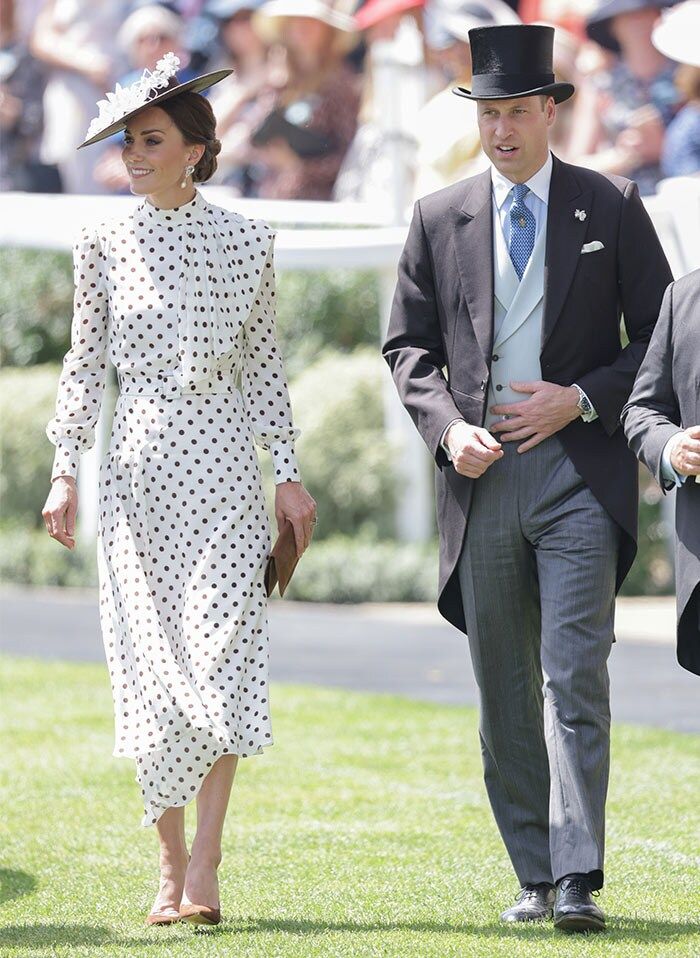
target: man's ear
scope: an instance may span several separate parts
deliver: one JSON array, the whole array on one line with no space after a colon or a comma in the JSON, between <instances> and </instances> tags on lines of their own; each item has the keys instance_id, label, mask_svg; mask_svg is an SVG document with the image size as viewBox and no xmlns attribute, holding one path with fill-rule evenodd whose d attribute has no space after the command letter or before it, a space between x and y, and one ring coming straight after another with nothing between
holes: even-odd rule
<instances>
[{"instance_id":1,"label":"man's ear","mask_svg":"<svg viewBox=\"0 0 700 958\"><path fill-rule=\"evenodd\" d=\"M547 125L552 125L555 119L556 115L556 104L553 96L549 96L545 105L545 110Z\"/></svg>"}]
</instances>

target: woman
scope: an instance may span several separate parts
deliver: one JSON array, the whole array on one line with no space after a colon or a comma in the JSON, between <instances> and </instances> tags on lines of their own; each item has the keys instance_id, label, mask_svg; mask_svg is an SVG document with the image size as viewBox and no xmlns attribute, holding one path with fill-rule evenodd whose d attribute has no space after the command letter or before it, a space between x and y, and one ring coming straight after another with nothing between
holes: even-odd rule
<instances>
[{"instance_id":1,"label":"woman","mask_svg":"<svg viewBox=\"0 0 700 958\"><path fill-rule=\"evenodd\" d=\"M570 154L578 164L603 172L619 174L635 180L642 195L653 195L661 175L660 162L666 129L680 105L680 96L674 84L675 67L651 43L652 30L663 8L671 5L674 0L605 0L589 16L585 24L588 37L613 57L609 68L590 74L590 83L582 86L582 95L576 108L573 133L569 144Z\"/></svg>"},{"instance_id":2,"label":"woman","mask_svg":"<svg viewBox=\"0 0 700 958\"><path fill-rule=\"evenodd\" d=\"M287 76L283 89L279 89L273 109L253 133L250 141L258 149L263 168L257 193L263 198L286 199L330 200L339 170L356 130L359 101L359 79L349 66L345 58L357 42L352 19L339 8L344 4L315 0L268 0L254 15L252 23L261 38L273 48L279 43L285 55Z\"/></svg>"},{"instance_id":3,"label":"woman","mask_svg":"<svg viewBox=\"0 0 700 958\"><path fill-rule=\"evenodd\" d=\"M223 70L180 84L174 75L179 60L170 53L136 84L102 102L83 147L125 128L123 155L133 192L143 198L130 216L86 230L73 251L76 286L71 347L64 360L54 415L45 430L56 447L51 488L43 513L50 535L72 550L78 498L75 481L80 453L92 445L109 359L117 368L120 386L109 448L100 465L98 544L101 625L114 696L116 730L114 755L134 758L144 803L143 826L156 825L160 841L161 884L148 923L220 922L217 876L224 818L238 757L259 754L271 739L267 685L268 646L264 570L271 541L253 440L271 452L275 471L277 521L292 521L299 555L309 544L316 505L300 483L293 447L296 436L282 363L275 339L273 232L267 225L209 204L194 185L211 177L219 148L211 105L198 93L230 73ZM184 806L196 796L198 822L190 859L185 841Z\"/></svg>"},{"instance_id":4,"label":"woman","mask_svg":"<svg viewBox=\"0 0 700 958\"><path fill-rule=\"evenodd\" d=\"M95 96L118 77L120 62L115 40L121 19L122 5L111 0L44 0L35 21L29 40L29 52L45 67L48 77L43 96L44 125L40 151L40 162L58 167L63 193L103 194L109 191L93 177L94 163L102 149L95 150L93 157L74 152L94 104Z\"/></svg>"},{"instance_id":5,"label":"woman","mask_svg":"<svg viewBox=\"0 0 700 958\"><path fill-rule=\"evenodd\" d=\"M254 152L250 142L251 135L271 110L276 96L274 77L280 71L266 44L252 27L253 12L260 6L260 0L216 0L207 7L208 15L214 18L218 26L218 35L221 51L214 68L233 68L236 80L217 87L211 98L212 107L217 118L218 134L222 144L222 151L218 158L218 169L213 182L224 184L238 196L257 196L257 169Z\"/></svg>"}]
</instances>

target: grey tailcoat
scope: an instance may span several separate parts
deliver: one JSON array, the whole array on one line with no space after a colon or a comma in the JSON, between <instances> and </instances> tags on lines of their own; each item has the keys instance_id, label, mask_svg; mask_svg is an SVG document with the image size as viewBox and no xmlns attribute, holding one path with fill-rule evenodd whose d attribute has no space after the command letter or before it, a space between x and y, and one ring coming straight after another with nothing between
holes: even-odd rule
<instances>
[{"instance_id":1,"label":"grey tailcoat","mask_svg":"<svg viewBox=\"0 0 700 958\"><path fill-rule=\"evenodd\" d=\"M700 424L700 268L672 283L665 293L658 322L629 400L622 413L624 429L631 448L656 478L665 493L670 487L661 474L662 453L666 443L678 430ZM700 485L690 476L678 490L676 504L677 655L679 663L689 671L700 675Z\"/></svg>"},{"instance_id":2,"label":"grey tailcoat","mask_svg":"<svg viewBox=\"0 0 700 958\"><path fill-rule=\"evenodd\" d=\"M547 216L541 356L542 378L567 387L576 381L586 392L600 417L595 422L574 421L557 434L568 456L594 495L623 530L617 573L618 589L630 568L636 551L638 496L637 464L620 427L620 411L627 400L654 327L665 288L673 277L655 231L633 181L566 164L554 156ZM448 422L459 417L478 427L484 423L493 344L494 302L491 179L489 170L418 200L398 267L398 279L383 354L390 367L399 395L436 462L437 517L440 540L439 611L458 628L467 631L456 569L464 541L474 481L455 472L439 442ZM620 336L620 312L624 313L629 342L623 349ZM598 239L604 247L582 256L582 246Z\"/></svg>"}]
</instances>

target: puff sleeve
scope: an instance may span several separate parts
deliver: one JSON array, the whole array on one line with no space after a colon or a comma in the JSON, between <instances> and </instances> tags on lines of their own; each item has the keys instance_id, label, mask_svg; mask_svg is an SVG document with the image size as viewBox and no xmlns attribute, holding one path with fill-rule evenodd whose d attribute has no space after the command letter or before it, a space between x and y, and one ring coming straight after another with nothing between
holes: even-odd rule
<instances>
[{"instance_id":1,"label":"puff sleeve","mask_svg":"<svg viewBox=\"0 0 700 958\"><path fill-rule=\"evenodd\" d=\"M242 393L256 443L271 453L276 484L288 481L301 481L293 445L301 430L294 427L287 383L279 348L276 339L275 316L274 233L268 228L271 235L270 247L262 273L261 282L243 329Z\"/></svg>"},{"instance_id":2,"label":"puff sleeve","mask_svg":"<svg viewBox=\"0 0 700 958\"><path fill-rule=\"evenodd\" d=\"M108 297L106 287L105 259L98 236L94 230L85 230L73 246L74 293L73 312L71 327L71 345L64 357L57 393L54 416L46 425L46 435L56 447L50 481L62 475L76 477L81 454L95 444L95 431L106 381L108 342Z\"/></svg>"}]
</instances>

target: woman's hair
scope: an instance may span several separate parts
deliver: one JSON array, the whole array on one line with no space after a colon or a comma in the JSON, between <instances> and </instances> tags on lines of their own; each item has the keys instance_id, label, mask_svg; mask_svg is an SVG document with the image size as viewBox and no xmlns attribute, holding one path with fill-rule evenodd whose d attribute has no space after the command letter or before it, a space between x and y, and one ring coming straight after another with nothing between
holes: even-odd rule
<instances>
[{"instance_id":1,"label":"woman's hair","mask_svg":"<svg viewBox=\"0 0 700 958\"><path fill-rule=\"evenodd\" d=\"M204 182L212 176L217 168L217 156L221 150L221 144L216 135L216 120L210 102L200 94L189 90L161 101L158 105L169 116L180 131L187 144L204 144L205 150L192 175L194 182Z\"/></svg>"}]
</instances>

